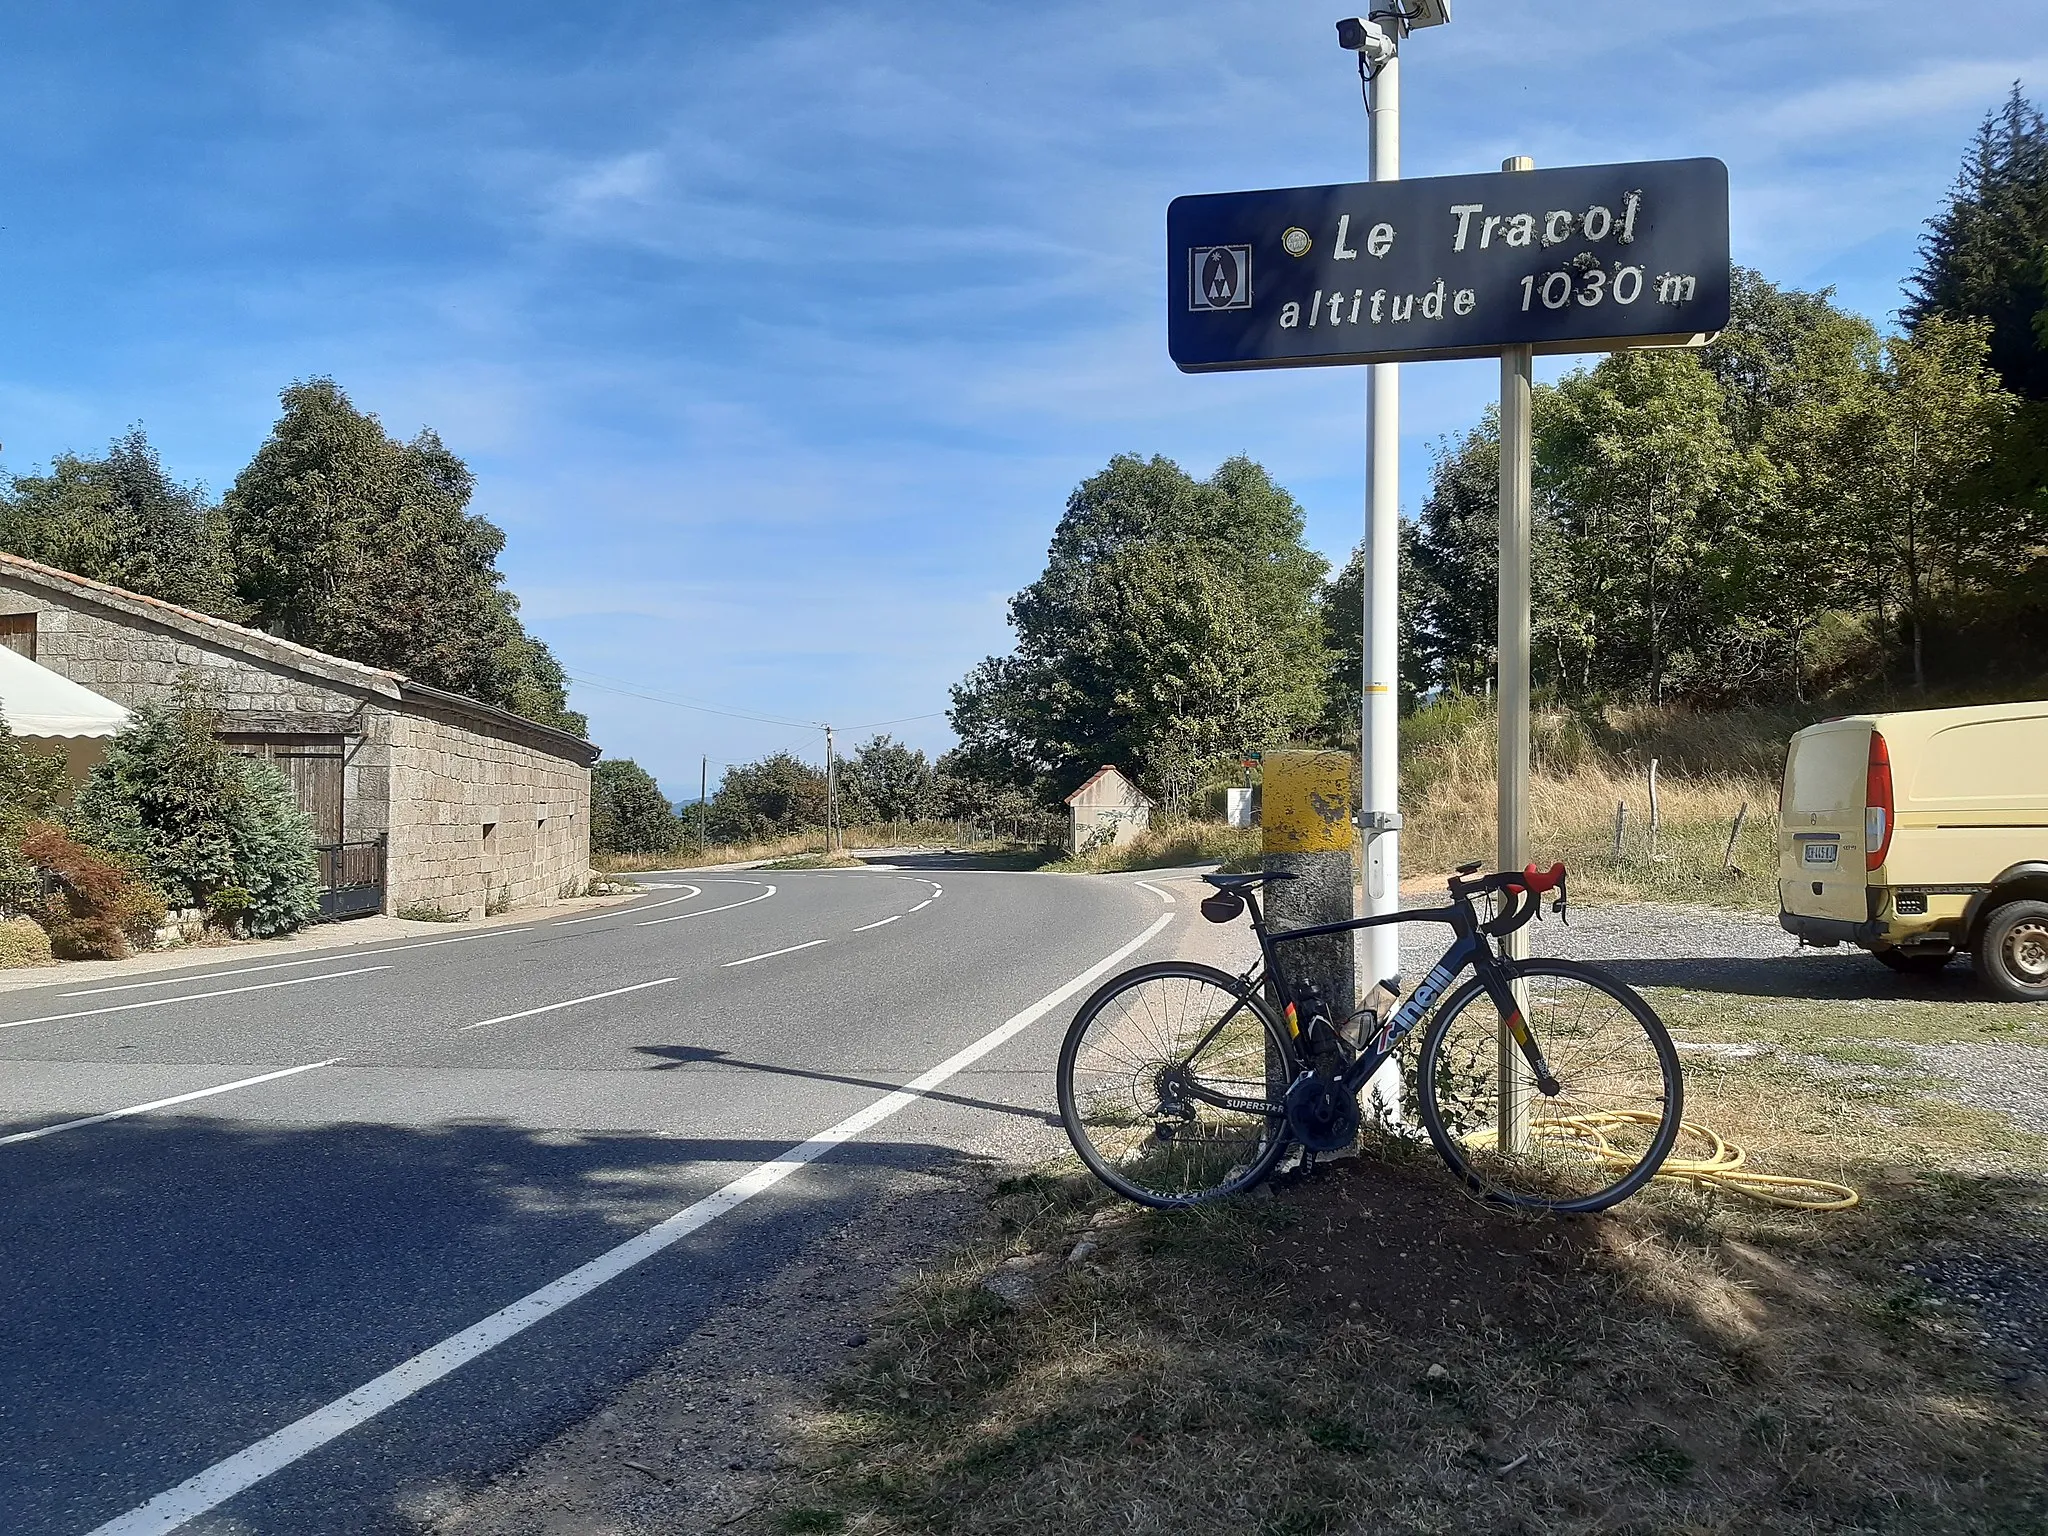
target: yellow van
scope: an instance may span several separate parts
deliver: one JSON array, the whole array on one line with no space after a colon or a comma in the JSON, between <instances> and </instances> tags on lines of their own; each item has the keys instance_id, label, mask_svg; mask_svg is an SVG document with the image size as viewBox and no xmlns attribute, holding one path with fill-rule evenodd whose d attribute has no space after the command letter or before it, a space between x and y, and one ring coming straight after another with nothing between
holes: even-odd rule
<instances>
[{"instance_id":1,"label":"yellow van","mask_svg":"<svg viewBox=\"0 0 2048 1536\"><path fill-rule=\"evenodd\" d=\"M1979 978L1995 994L2015 1001L2048 1001L2048 702L1862 715L1827 721L1793 735L1781 795L1779 845L1780 925L1807 944L1859 944L1898 972L1932 974L1959 952L1970 952Z\"/></svg>"}]
</instances>

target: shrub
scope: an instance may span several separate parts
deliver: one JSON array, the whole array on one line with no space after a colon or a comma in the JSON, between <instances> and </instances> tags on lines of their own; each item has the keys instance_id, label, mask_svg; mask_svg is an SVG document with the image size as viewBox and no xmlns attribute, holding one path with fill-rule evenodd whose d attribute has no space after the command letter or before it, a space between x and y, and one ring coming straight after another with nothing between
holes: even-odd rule
<instances>
[{"instance_id":1,"label":"shrub","mask_svg":"<svg viewBox=\"0 0 2048 1536\"><path fill-rule=\"evenodd\" d=\"M214 895L239 889L246 898L241 913L242 931L259 938L294 930L318 918L320 883L311 820L299 809L291 784L274 764L258 758L241 758L238 763L242 778L242 793L229 815L236 881Z\"/></svg>"},{"instance_id":2,"label":"shrub","mask_svg":"<svg viewBox=\"0 0 2048 1536\"><path fill-rule=\"evenodd\" d=\"M43 874L49 889L43 901L42 921L54 954L69 959L125 957L135 945L146 945L166 916L162 898L129 870L82 843L65 829L50 822L31 822L21 840L22 853Z\"/></svg>"},{"instance_id":3,"label":"shrub","mask_svg":"<svg viewBox=\"0 0 2048 1536\"><path fill-rule=\"evenodd\" d=\"M19 916L0 920L0 968L17 968L46 965L53 962L53 953L50 939L41 926L29 917Z\"/></svg>"},{"instance_id":4,"label":"shrub","mask_svg":"<svg viewBox=\"0 0 2048 1536\"><path fill-rule=\"evenodd\" d=\"M203 908L259 937L296 929L318 916L318 871L310 822L298 808L291 786L270 762L231 754L217 741L218 715L189 688L182 688L172 705L139 707L79 793L71 820L82 836L149 877L173 906ZM216 901L216 895L235 891L247 899Z\"/></svg>"}]
</instances>

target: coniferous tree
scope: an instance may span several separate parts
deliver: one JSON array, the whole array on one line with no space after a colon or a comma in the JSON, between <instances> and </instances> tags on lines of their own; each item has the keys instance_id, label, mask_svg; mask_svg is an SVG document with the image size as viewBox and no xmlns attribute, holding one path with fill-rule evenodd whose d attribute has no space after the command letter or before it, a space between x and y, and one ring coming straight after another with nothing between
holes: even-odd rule
<instances>
[{"instance_id":1,"label":"coniferous tree","mask_svg":"<svg viewBox=\"0 0 2048 1536\"><path fill-rule=\"evenodd\" d=\"M1930 222L1922 243L1920 271L1910 280L1906 319L1916 329L1930 319L1990 321L1990 362L2011 392L2035 400L2048 400L2048 217L2048 121L2015 84L2005 103L1985 116L1967 154L1945 210Z\"/></svg>"}]
</instances>

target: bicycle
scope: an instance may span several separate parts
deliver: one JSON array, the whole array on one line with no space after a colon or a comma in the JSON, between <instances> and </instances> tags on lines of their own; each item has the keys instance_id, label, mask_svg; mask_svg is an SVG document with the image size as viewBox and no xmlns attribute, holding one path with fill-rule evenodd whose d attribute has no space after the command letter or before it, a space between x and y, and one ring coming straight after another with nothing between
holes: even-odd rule
<instances>
[{"instance_id":1,"label":"bicycle","mask_svg":"<svg viewBox=\"0 0 2048 1536\"><path fill-rule=\"evenodd\" d=\"M1267 927L1256 892L1286 872L1204 876L1217 889L1200 904L1210 922L1231 922L1248 909L1261 956L1242 976L1188 961L1135 966L1104 983L1080 1009L1063 1042L1056 1081L1062 1121L1082 1160L1096 1177L1126 1198L1161 1209L1194 1205L1256 1187L1296 1145L1306 1158L1348 1145L1361 1127L1358 1093L1434 1007L1415 1075L1417 1108L1434 1148L1470 1190L1497 1204L1553 1213L1594 1213L1625 1199L1653 1178L1680 1133L1684 1089L1676 1052L1656 1012L1625 983L1594 966L1570 961L1508 958L1499 942L1537 916L1547 892L1562 917L1568 901L1564 866L1475 876L1476 862L1451 877L1449 905L1273 932ZM1384 1017L1362 1008L1339 1027L1314 989L1291 980L1279 954L1283 945L1396 922L1435 922L1453 928L1452 945L1407 999ZM1494 908L1483 918L1475 903L1483 895Z\"/></svg>"}]
</instances>

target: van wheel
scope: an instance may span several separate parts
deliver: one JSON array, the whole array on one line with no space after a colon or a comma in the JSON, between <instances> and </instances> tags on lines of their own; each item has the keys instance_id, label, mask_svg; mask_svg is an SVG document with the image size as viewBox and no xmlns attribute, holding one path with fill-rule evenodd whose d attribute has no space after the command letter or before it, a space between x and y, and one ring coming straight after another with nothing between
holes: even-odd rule
<instances>
[{"instance_id":1,"label":"van wheel","mask_svg":"<svg viewBox=\"0 0 2048 1536\"><path fill-rule=\"evenodd\" d=\"M2026 1002L2048 1002L2048 901L2020 900L1997 907L1987 916L1973 953L1973 964L1980 980L1987 989L2002 999Z\"/></svg>"},{"instance_id":2,"label":"van wheel","mask_svg":"<svg viewBox=\"0 0 2048 1536\"><path fill-rule=\"evenodd\" d=\"M1872 951L1876 959L1895 972L1907 975L1933 975L1943 970L1954 956L1953 950L1907 952L1896 948L1885 948Z\"/></svg>"}]
</instances>

